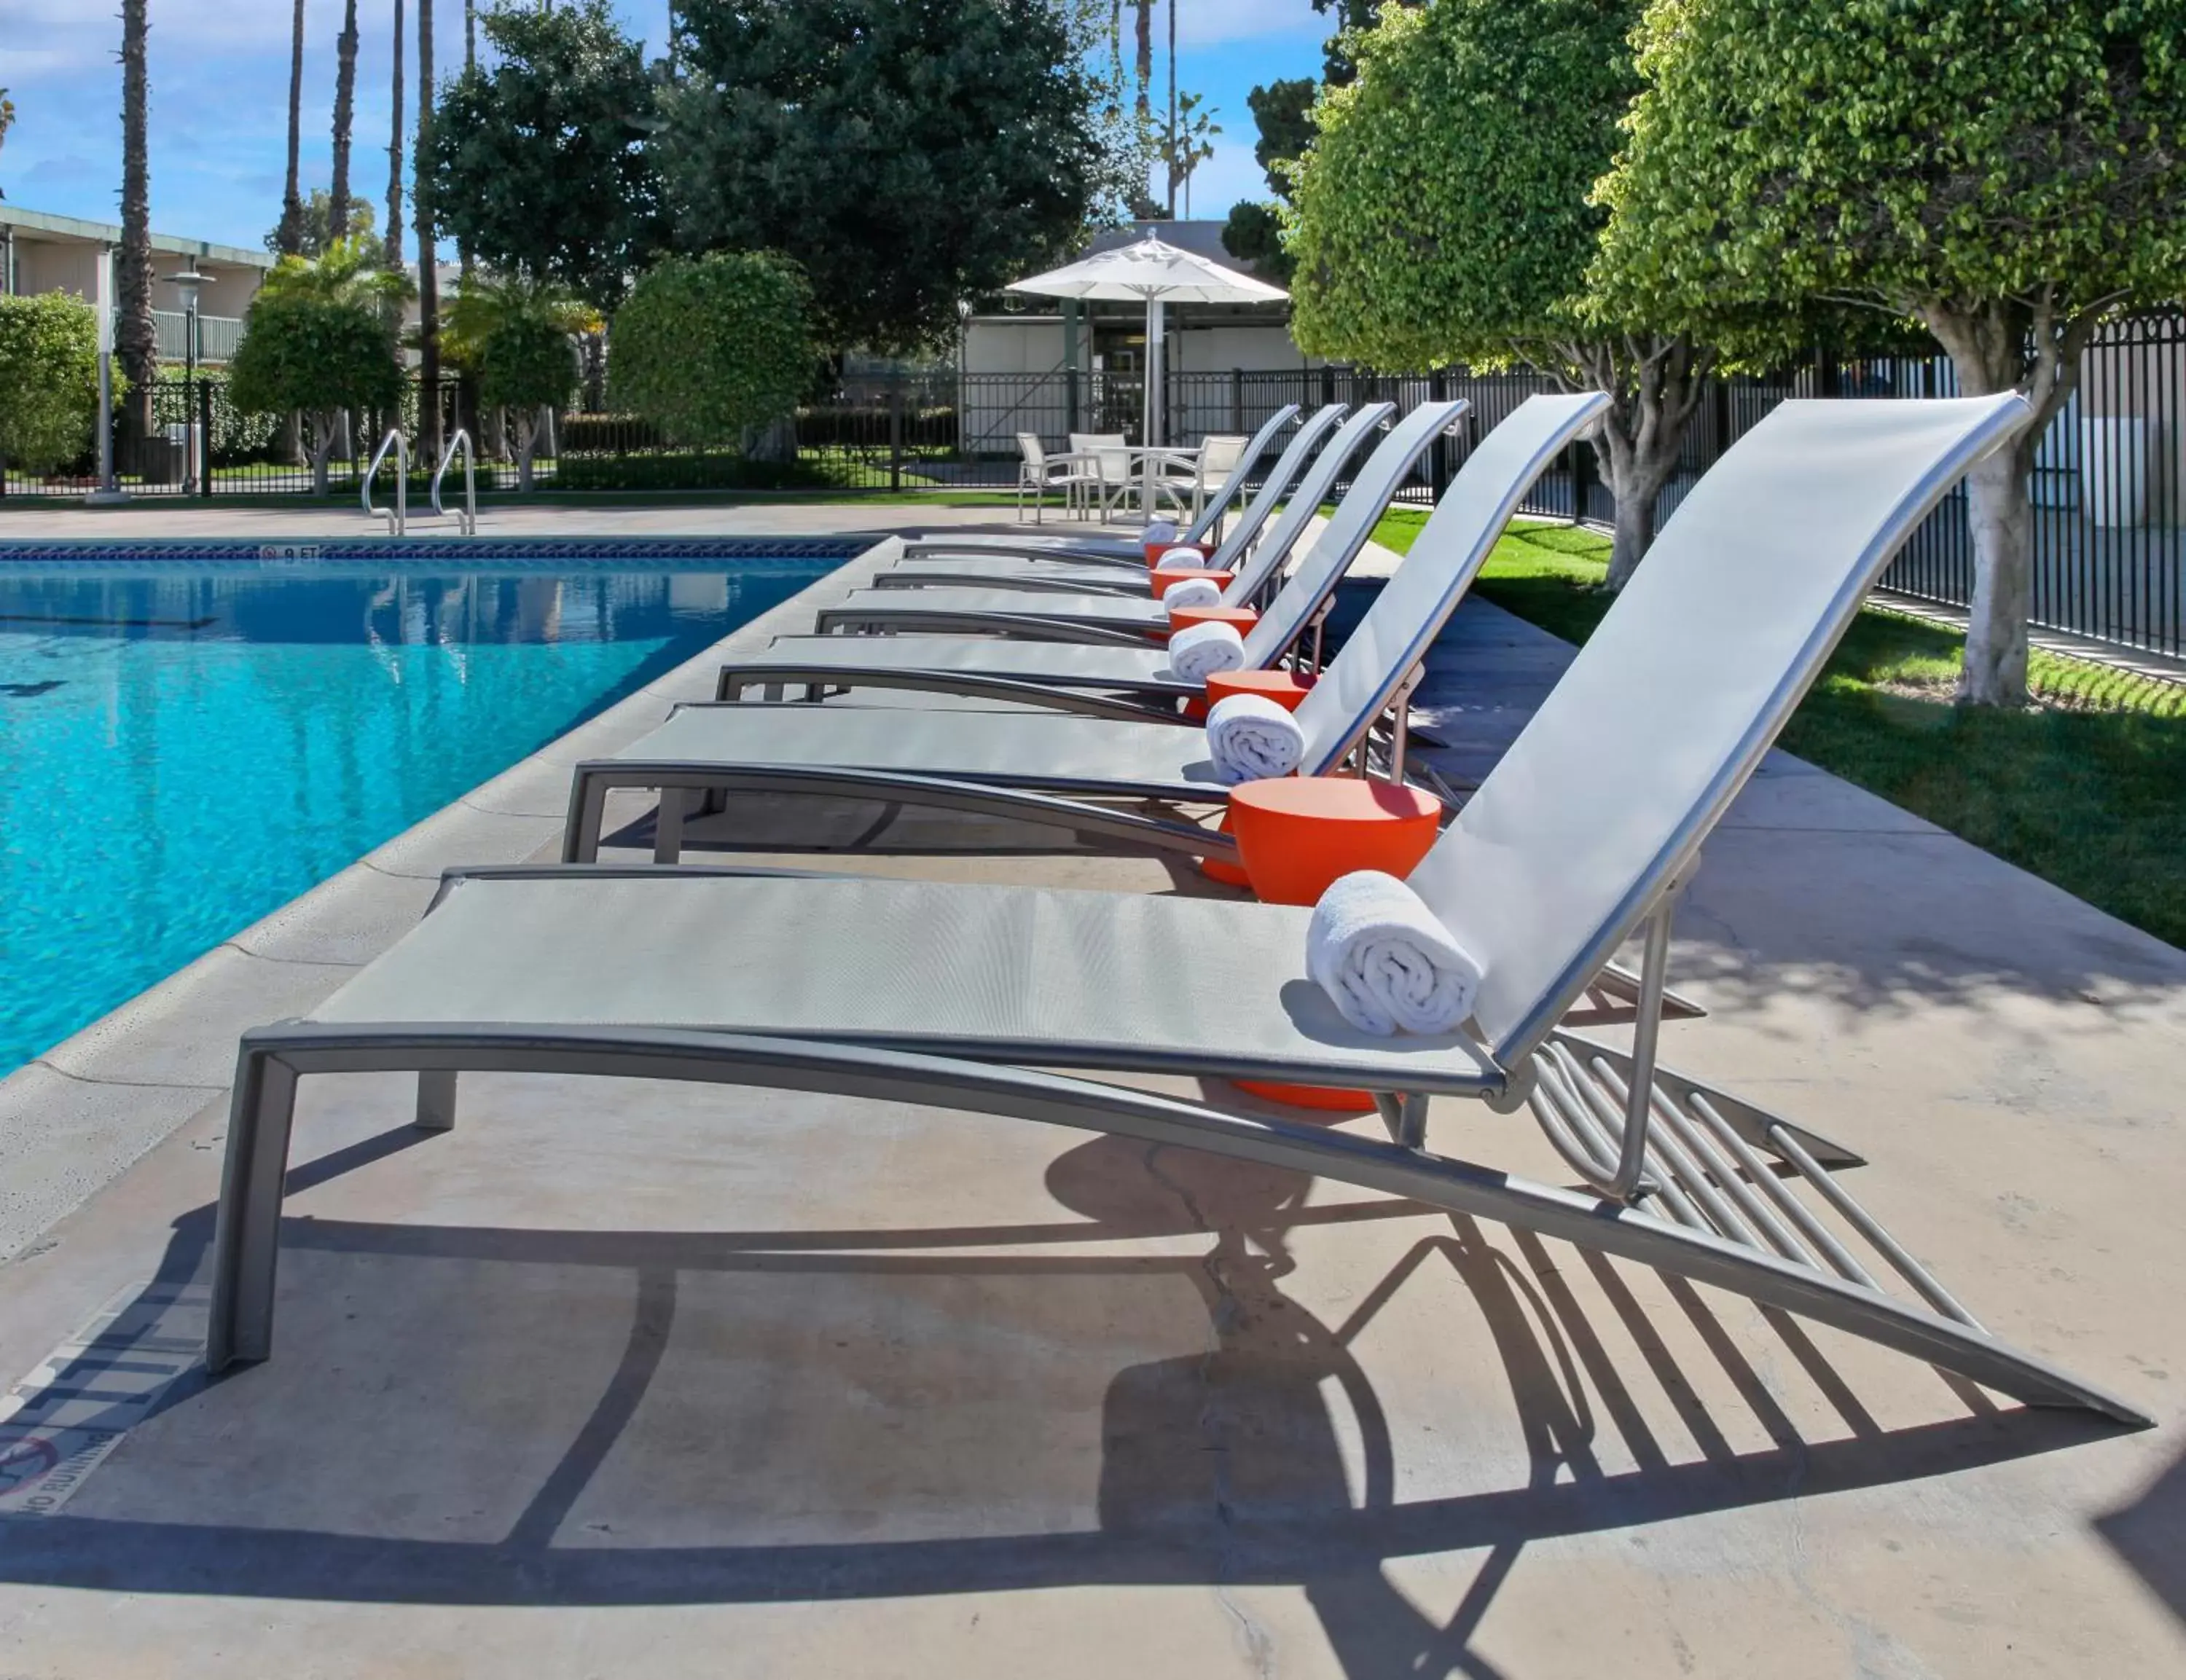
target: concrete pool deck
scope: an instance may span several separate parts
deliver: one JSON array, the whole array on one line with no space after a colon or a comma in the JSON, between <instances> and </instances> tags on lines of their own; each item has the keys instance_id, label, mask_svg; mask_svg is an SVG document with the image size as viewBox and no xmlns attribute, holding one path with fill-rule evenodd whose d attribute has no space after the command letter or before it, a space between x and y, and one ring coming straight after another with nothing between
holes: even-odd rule
<instances>
[{"instance_id":1,"label":"concrete pool deck","mask_svg":"<svg viewBox=\"0 0 2186 1680\"><path fill-rule=\"evenodd\" d=\"M1718 831L1679 921L1674 977L1713 1013L1666 1030L1664 1055L1859 1148L1861 1196L2000 1332L2129 1396L2160 1418L2148 1432L2001 1405L1917 1364L1640 1268L1347 1190L1186 1154L899 1106L608 1082L479 1078L453 1134L413 1133L405 1081L361 1077L307 1084L293 1160L277 1357L217 1385L182 1384L51 1516L0 1519L0 1673L318 1675L2169 1675L2186 1667L2186 1225L2174 1211L2186 1180L2186 957L1851 787L1778 754ZM187 1335L217 1179L233 1032L155 995L103 1051L142 1058L56 1151L6 1157L11 1199L115 1131L160 1140L37 1238L0 1275L0 1365L27 1372L116 1295L152 1300ZM614 738L619 708L222 949L206 998L255 1021L317 997L415 919L444 860L497 861L552 850L572 760ZM1490 764L1569 657L1561 643L1475 602L1436 648L1421 703L1443 768L1469 779ZM799 862L1150 890L1204 890L1152 862L969 849ZM1529 1123L1438 1104L1435 1145L1561 1182ZM761 641L857 580L864 562L737 635ZM41 1108L0 1119L12 1149ZM640 697L656 715L684 673Z\"/></svg>"}]
</instances>

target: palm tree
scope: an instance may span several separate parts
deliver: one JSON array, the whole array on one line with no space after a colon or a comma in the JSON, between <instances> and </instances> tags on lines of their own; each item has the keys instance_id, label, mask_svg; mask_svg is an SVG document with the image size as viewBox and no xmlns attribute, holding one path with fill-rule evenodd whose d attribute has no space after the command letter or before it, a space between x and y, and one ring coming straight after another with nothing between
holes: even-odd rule
<instances>
[{"instance_id":1,"label":"palm tree","mask_svg":"<svg viewBox=\"0 0 2186 1680\"><path fill-rule=\"evenodd\" d=\"M481 383L487 401L516 406L514 436L520 492L533 490L533 455L546 411L563 400L574 379L576 340L600 332L604 323L591 306L549 282L520 277L496 280L467 277L449 306L441 335L448 361ZM567 364L558 379L551 365L557 341Z\"/></svg>"},{"instance_id":2,"label":"palm tree","mask_svg":"<svg viewBox=\"0 0 2186 1680\"><path fill-rule=\"evenodd\" d=\"M337 241L348 235L351 202L350 177L356 57L358 49L357 0L346 0L343 29L337 40L338 58L337 82L334 102L332 163L333 177L329 208L329 238Z\"/></svg>"},{"instance_id":3,"label":"palm tree","mask_svg":"<svg viewBox=\"0 0 2186 1680\"><path fill-rule=\"evenodd\" d=\"M8 96L8 90L0 87L0 148L3 148L8 132L11 128L16 115L15 108Z\"/></svg>"},{"instance_id":4,"label":"palm tree","mask_svg":"<svg viewBox=\"0 0 2186 1680\"><path fill-rule=\"evenodd\" d=\"M419 343L421 354L420 453L436 461L440 452L440 363L436 232L433 216L429 167L434 102L434 64L433 0L418 0L418 132L414 153L417 166L413 193L418 250Z\"/></svg>"},{"instance_id":5,"label":"palm tree","mask_svg":"<svg viewBox=\"0 0 2186 1680\"><path fill-rule=\"evenodd\" d=\"M394 0L392 94L390 151L390 170L388 192L388 214L384 239L384 260L388 268L398 270L402 266L401 239L402 170L403 42L404 0Z\"/></svg>"},{"instance_id":6,"label":"palm tree","mask_svg":"<svg viewBox=\"0 0 2186 1680\"><path fill-rule=\"evenodd\" d=\"M117 346L132 393L128 412L133 434L141 440L150 433L153 383L157 374L157 340L153 304L153 268L149 199L149 75L148 71L149 0L122 0L122 181L121 194L121 238L115 266L120 316Z\"/></svg>"},{"instance_id":7,"label":"palm tree","mask_svg":"<svg viewBox=\"0 0 2186 1680\"><path fill-rule=\"evenodd\" d=\"M304 210L300 185L300 119L305 36L305 0L294 0L293 14L291 76L289 91L286 179L282 213L277 233L277 245L281 253L293 255L301 251L304 232Z\"/></svg>"}]
</instances>

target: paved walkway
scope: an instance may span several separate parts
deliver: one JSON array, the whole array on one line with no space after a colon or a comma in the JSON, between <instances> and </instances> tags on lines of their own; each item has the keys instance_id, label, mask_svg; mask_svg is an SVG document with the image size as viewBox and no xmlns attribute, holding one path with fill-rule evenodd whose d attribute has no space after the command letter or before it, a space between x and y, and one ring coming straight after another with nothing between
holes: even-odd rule
<instances>
[{"instance_id":1,"label":"paved walkway","mask_svg":"<svg viewBox=\"0 0 2186 1680\"><path fill-rule=\"evenodd\" d=\"M1717 833L1678 927L1676 977L1713 1012L1667 1030L1664 1056L1780 1107L1868 1156L1860 1194L1998 1330L2148 1405L2161 1425L2143 1434L1999 1405L1914 1363L1653 1273L1371 1196L1178 1152L886 1104L533 1078L471 1081L459 1129L428 1139L409 1129L406 1082L361 1076L307 1087L291 1177L278 1356L142 1422L56 1515L0 1522L0 1671L54 1676L258 1675L1044 1676L2172 1676L2186 1669L2186 1327L2178 1070L2186 1040L2186 957L1830 776L1777 757ZM143 1072L201 1090L195 1113L0 1274L0 1364L26 1371L118 1291L188 1339L216 1182L232 1027L331 987L413 916L440 859L525 856L552 848L569 761L655 716L687 676L609 715L233 944L270 977L147 1017ZM1558 643L1477 602L1438 647L1422 708L1452 776L1484 770L1568 654ZM1149 890L1208 890L1156 865L991 848L992 836L818 865ZM1434 1146L1551 1179L1558 1170L1527 1122L1443 1104L1430 1123Z\"/></svg>"}]
</instances>

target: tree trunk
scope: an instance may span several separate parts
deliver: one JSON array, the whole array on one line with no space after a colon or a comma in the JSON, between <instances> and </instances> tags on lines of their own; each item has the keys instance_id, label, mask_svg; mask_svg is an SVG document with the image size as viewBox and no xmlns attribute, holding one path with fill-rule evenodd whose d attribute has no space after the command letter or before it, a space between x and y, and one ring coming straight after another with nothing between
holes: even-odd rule
<instances>
[{"instance_id":1,"label":"tree trunk","mask_svg":"<svg viewBox=\"0 0 2186 1680\"><path fill-rule=\"evenodd\" d=\"M437 463L441 446L437 246L431 189L431 157L434 87L433 0L418 0L417 17L419 90L413 192L418 249L421 407L420 452L425 460Z\"/></svg>"},{"instance_id":2,"label":"tree trunk","mask_svg":"<svg viewBox=\"0 0 2186 1680\"><path fill-rule=\"evenodd\" d=\"M126 434L139 444L151 434L153 386L158 370L156 326L154 320L151 232L149 227L148 124L148 0L122 0L123 175L121 195L121 238L116 261L116 291L121 315L116 342L124 372L131 384Z\"/></svg>"},{"instance_id":3,"label":"tree trunk","mask_svg":"<svg viewBox=\"0 0 2186 1680\"><path fill-rule=\"evenodd\" d=\"M350 160L356 61L358 48L357 0L346 0L343 29L338 39L337 80L333 120L332 173L329 211L329 239L335 242L347 236L350 208Z\"/></svg>"},{"instance_id":4,"label":"tree trunk","mask_svg":"<svg viewBox=\"0 0 2186 1680\"><path fill-rule=\"evenodd\" d=\"M1972 308L1931 301L1915 311L1950 356L1963 394L1976 397L2019 389L2034 411L2032 422L2013 443L1976 464L1968 474L1968 515L1976 573L1963 665L1956 697L1959 703L2015 708L2026 704L2027 628L2033 605L2033 511L2029 485L2036 452L2046 428L2077 389L2084 348L2106 309L2100 304L2060 317L2044 292L2027 304L1998 301Z\"/></svg>"},{"instance_id":5,"label":"tree trunk","mask_svg":"<svg viewBox=\"0 0 2186 1680\"><path fill-rule=\"evenodd\" d=\"M1614 533L1607 583L1619 591L1636 571L1655 537L1659 496L1678 471L1685 428L1702 398L1714 361L1713 354L1679 339L1625 340L1572 347L1565 352L1585 384L1610 395L1610 406L1595 432L1594 445L1616 502Z\"/></svg>"},{"instance_id":6,"label":"tree trunk","mask_svg":"<svg viewBox=\"0 0 2186 1680\"><path fill-rule=\"evenodd\" d=\"M2030 452L2015 446L1997 450L1968 473L1968 512L1976 559L1976 580L1963 666L1955 698L1963 704L2019 708L2027 703L2028 624L2032 611L2033 512L2029 491Z\"/></svg>"},{"instance_id":7,"label":"tree trunk","mask_svg":"<svg viewBox=\"0 0 2186 1680\"><path fill-rule=\"evenodd\" d=\"M300 120L305 38L305 0L294 0L292 31L291 76L289 94L289 115L285 183L282 213L276 241L282 255L302 255L305 232L305 216L300 186Z\"/></svg>"},{"instance_id":8,"label":"tree trunk","mask_svg":"<svg viewBox=\"0 0 2186 1680\"><path fill-rule=\"evenodd\" d=\"M403 46L404 0L393 0L393 59L390 155L390 165L387 203L388 211L384 239L384 261L388 268L399 270L402 266L401 221L403 149Z\"/></svg>"},{"instance_id":9,"label":"tree trunk","mask_svg":"<svg viewBox=\"0 0 2186 1680\"><path fill-rule=\"evenodd\" d=\"M1141 144L1145 144L1152 134L1151 85L1153 70L1152 14L1153 0L1132 0L1135 8L1135 28L1136 95L1135 109Z\"/></svg>"},{"instance_id":10,"label":"tree trunk","mask_svg":"<svg viewBox=\"0 0 2186 1680\"><path fill-rule=\"evenodd\" d=\"M314 495L325 498L330 492L328 460L337 435L339 417L329 412L312 416L312 444L311 454Z\"/></svg>"},{"instance_id":11,"label":"tree trunk","mask_svg":"<svg viewBox=\"0 0 2186 1680\"><path fill-rule=\"evenodd\" d=\"M518 452L518 488L520 494L530 495L534 488L533 456L541 422L540 415L535 412L528 416L520 427Z\"/></svg>"}]
</instances>

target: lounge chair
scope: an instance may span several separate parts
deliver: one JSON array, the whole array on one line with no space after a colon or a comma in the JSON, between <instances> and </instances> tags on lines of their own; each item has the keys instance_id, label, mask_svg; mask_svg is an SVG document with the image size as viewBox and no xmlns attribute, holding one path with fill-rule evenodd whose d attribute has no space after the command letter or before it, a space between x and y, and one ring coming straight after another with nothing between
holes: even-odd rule
<instances>
[{"instance_id":1,"label":"lounge chair","mask_svg":"<svg viewBox=\"0 0 2186 1680\"><path fill-rule=\"evenodd\" d=\"M1143 563L1136 578L1106 578L1088 568L1034 565L981 585L976 576L954 583L944 575L954 567L1006 566L1007 561L966 560L902 566L877 574L871 587L854 591L815 616L818 634L942 630L1139 646L1165 636L1169 624L1168 608L1146 593ZM1302 479L1279 518L1221 593L1225 606L1258 605L1274 591L1279 575L1336 481L1368 437L1393 414L1393 404L1368 404L1346 421ZM1438 433L1468 406L1455 400L1423 404L1393 428L1354 476L1344 505L1371 512L1357 535L1354 553ZM1328 545L1325 530L1303 563L1310 565Z\"/></svg>"},{"instance_id":2,"label":"lounge chair","mask_svg":"<svg viewBox=\"0 0 2186 1680\"><path fill-rule=\"evenodd\" d=\"M1245 903L720 870L513 868L452 873L424 921L305 1018L252 1031L241 1040L216 1228L207 1364L214 1372L272 1352L283 1193L299 1078L324 1072L416 1072L421 1128L452 1126L460 1074L477 1071L639 1077L832 1092L1080 1128L1298 1171L1513 1226L1714 1286L1896 1349L2032 1403L2077 1406L2145 1425L2138 1408L1988 1334L1853 1200L1836 1175L1859 1157L1784 1119L1656 1065L1656 1022L1674 900L1707 837L1911 528L1972 463L2027 424L2027 406L2013 396L1953 400L1788 402L1724 455L1668 524L1651 555L1528 726L1411 879L1485 967L1471 1032L1377 1039L1350 1028L1304 973L1305 910ZM1391 1140L1264 1119L1037 1068L1271 1078L1374 1089ZM1586 1191L1539 1183L1430 1149L1430 1095L1475 1098L1501 1114L1528 1108ZM1557 1024L1621 944L1644 931L1647 959L1630 1055L1589 1042ZM1493 1125L1461 1134L1493 1147Z\"/></svg>"},{"instance_id":3,"label":"lounge chair","mask_svg":"<svg viewBox=\"0 0 2186 1680\"><path fill-rule=\"evenodd\" d=\"M720 702L679 706L661 726L610 758L580 762L574 772L565 859L587 862L597 855L608 792L617 788L659 789L656 860L677 861L687 803L758 791L830 791L908 804L963 804L967 784L978 784L974 802L1114 842L1224 860L1234 855L1234 842L1181 817L1110 808L1116 801L1191 807L1223 805L1229 797L1198 724L1077 692L1050 697L1048 710L982 710ZM1371 751L1370 732L1394 708L1385 763L1393 777L1404 774L1405 703L1419 664L1503 529L1511 509L1546 459L1530 459L1518 470L1485 447L1466 466L1399 568L1296 712L1306 739L1302 773L1322 775ZM1325 556L1326 540L1285 595L1293 636L1341 569L1343 548ZM1406 420L1422 441L1439 427L1434 412ZM1357 522L1370 528L1381 504L1372 498ZM1412 445L1393 436L1375 458Z\"/></svg>"},{"instance_id":4,"label":"lounge chair","mask_svg":"<svg viewBox=\"0 0 2186 1680\"><path fill-rule=\"evenodd\" d=\"M1175 675L1162 648L1055 643L993 636L904 634L882 636L803 636L779 637L765 650L722 666L715 697L731 701L754 689L773 698L797 686L816 698L820 691L901 690L933 692L1028 703L1107 717L1174 715L1180 702L1203 695L1203 686ZM1529 397L1475 449L1449 495L1462 494L1480 511L1465 524L1466 543L1500 530L1535 479L1607 406L1606 395L1585 394ZM1244 638L1247 667L1267 669L1292 657L1319 619L1336 580L1303 567L1289 580ZM1416 544L1406 565L1469 564L1454 515L1437 521ZM1349 541L1333 523L1313 556L1317 568L1328 545ZM1372 522L1360 522L1361 541ZM1353 517L1339 508L1337 522Z\"/></svg>"},{"instance_id":5,"label":"lounge chair","mask_svg":"<svg viewBox=\"0 0 2186 1680\"><path fill-rule=\"evenodd\" d=\"M936 533L908 540L906 550L913 557L934 554L1013 555L1044 560L1073 559L1142 563L1143 541L1136 537L988 535ZM1280 407L1250 440L1228 477L1191 525L1180 534L1179 542L1201 546L1215 535L1230 503L1245 495L1249 479L1276 436L1298 419L1300 408L1295 403ZM1345 404L1329 404L1315 413L1298 440L1283 455L1252 503L1260 509L1253 528L1255 532L1312 453L1312 448L1348 412Z\"/></svg>"}]
</instances>

